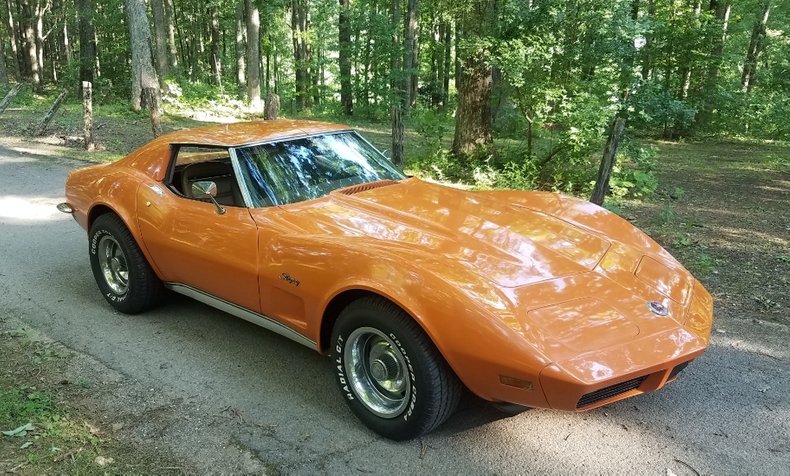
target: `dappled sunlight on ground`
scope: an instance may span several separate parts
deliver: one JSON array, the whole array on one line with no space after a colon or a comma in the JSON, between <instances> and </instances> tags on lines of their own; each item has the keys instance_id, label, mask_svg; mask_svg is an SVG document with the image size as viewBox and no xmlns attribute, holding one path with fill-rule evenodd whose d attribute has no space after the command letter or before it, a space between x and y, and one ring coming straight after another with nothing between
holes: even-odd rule
<instances>
[{"instance_id":1,"label":"dappled sunlight on ground","mask_svg":"<svg viewBox=\"0 0 790 476\"><path fill-rule=\"evenodd\" d=\"M45 221L64 220L70 217L55 209L60 200L48 197L30 197L8 196L0 196L0 219L11 219L16 222L36 222Z\"/></svg>"},{"instance_id":2,"label":"dappled sunlight on ground","mask_svg":"<svg viewBox=\"0 0 790 476\"><path fill-rule=\"evenodd\" d=\"M782 246L790 246L790 241L785 238L753 229L745 228L734 228L723 226L714 227L729 238L745 238L744 242L750 238L772 243ZM786 233L782 236L788 236Z\"/></svg>"}]
</instances>

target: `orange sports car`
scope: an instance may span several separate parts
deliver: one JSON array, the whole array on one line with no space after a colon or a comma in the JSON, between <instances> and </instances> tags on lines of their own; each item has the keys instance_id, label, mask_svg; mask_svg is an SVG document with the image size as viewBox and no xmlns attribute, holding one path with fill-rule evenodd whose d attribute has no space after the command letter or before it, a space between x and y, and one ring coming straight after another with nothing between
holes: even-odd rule
<instances>
[{"instance_id":1,"label":"orange sports car","mask_svg":"<svg viewBox=\"0 0 790 476\"><path fill-rule=\"evenodd\" d=\"M464 387L489 402L575 411L586 410L663 387L707 348L712 324L712 297L694 277L653 240L620 217L588 202L552 193L512 191L464 191L405 176L359 134L344 126L317 122L280 120L205 127L163 135L115 163L74 170L66 181L66 201L58 206L88 231L90 263L99 289L111 306L123 313L138 313L157 305L167 288L272 330L329 356L336 384L353 413L375 432L392 439L407 439L432 431L454 412Z\"/></svg>"}]
</instances>

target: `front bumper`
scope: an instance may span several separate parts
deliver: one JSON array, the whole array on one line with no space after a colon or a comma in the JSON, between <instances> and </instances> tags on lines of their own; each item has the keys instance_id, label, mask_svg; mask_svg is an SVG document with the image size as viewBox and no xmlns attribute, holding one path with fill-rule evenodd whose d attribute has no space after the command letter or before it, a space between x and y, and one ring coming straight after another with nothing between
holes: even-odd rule
<instances>
[{"instance_id":1,"label":"front bumper","mask_svg":"<svg viewBox=\"0 0 790 476\"><path fill-rule=\"evenodd\" d=\"M635 365L639 369L629 372L615 375L592 382L582 382L572 377L570 372L561 365L551 364L541 372L540 381L549 407L568 411L580 411L589 410L633 396L658 390L677 377L681 370L705 351L704 347L653 365ZM600 362L605 355L600 355L590 358L588 369L598 366L598 372L606 372ZM578 362L564 364L578 364L580 359L574 359ZM649 355L642 354L646 360Z\"/></svg>"},{"instance_id":2,"label":"front bumper","mask_svg":"<svg viewBox=\"0 0 790 476\"><path fill-rule=\"evenodd\" d=\"M692 298L682 318L676 320L677 325L658 333L642 336L633 340L604 348L579 353L564 360L550 363L540 370L536 384L529 392L519 391L511 385L500 384L498 389L491 393L491 400L571 411L585 411L636 395L657 390L676 378L682 369L705 352L709 341L713 323L712 298L698 281L694 280Z\"/></svg>"}]
</instances>

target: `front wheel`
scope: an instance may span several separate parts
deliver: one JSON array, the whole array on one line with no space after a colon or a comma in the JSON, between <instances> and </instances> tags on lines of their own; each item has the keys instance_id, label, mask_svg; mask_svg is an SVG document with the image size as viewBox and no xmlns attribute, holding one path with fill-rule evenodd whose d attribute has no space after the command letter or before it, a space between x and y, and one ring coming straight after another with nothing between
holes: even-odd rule
<instances>
[{"instance_id":1,"label":"front wheel","mask_svg":"<svg viewBox=\"0 0 790 476\"><path fill-rule=\"evenodd\" d=\"M354 414L367 426L380 435L395 440L405 440L428 433L445 421L458 407L462 385L441 355L416 322L398 307L382 298L370 297L355 301L342 311L334 327L332 356L336 381L346 402Z\"/></svg>"},{"instance_id":2,"label":"front wheel","mask_svg":"<svg viewBox=\"0 0 790 476\"><path fill-rule=\"evenodd\" d=\"M92 270L98 286L106 300L118 311L129 314L139 313L152 307L160 301L163 293L163 286L144 256L131 233L120 218L116 214L108 213L97 217L90 229L89 253Z\"/></svg>"}]
</instances>

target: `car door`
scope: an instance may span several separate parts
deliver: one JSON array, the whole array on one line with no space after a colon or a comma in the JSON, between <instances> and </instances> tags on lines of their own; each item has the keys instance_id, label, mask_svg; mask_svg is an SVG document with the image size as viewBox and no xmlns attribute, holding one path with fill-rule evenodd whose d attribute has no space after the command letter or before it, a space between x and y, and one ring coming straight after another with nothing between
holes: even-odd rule
<instances>
[{"instance_id":1,"label":"car door","mask_svg":"<svg viewBox=\"0 0 790 476\"><path fill-rule=\"evenodd\" d=\"M258 245L257 228L246 206L222 205L223 213L212 203L189 198L180 185L171 182L178 181L178 174L173 172L176 168L171 164L171 171L164 183L155 182L141 185L138 190L138 224L146 249L164 282L186 286L256 312L260 311L258 283ZM176 149L173 158L179 166L178 159L185 152L182 146ZM235 181L235 173L230 176Z\"/></svg>"}]
</instances>

